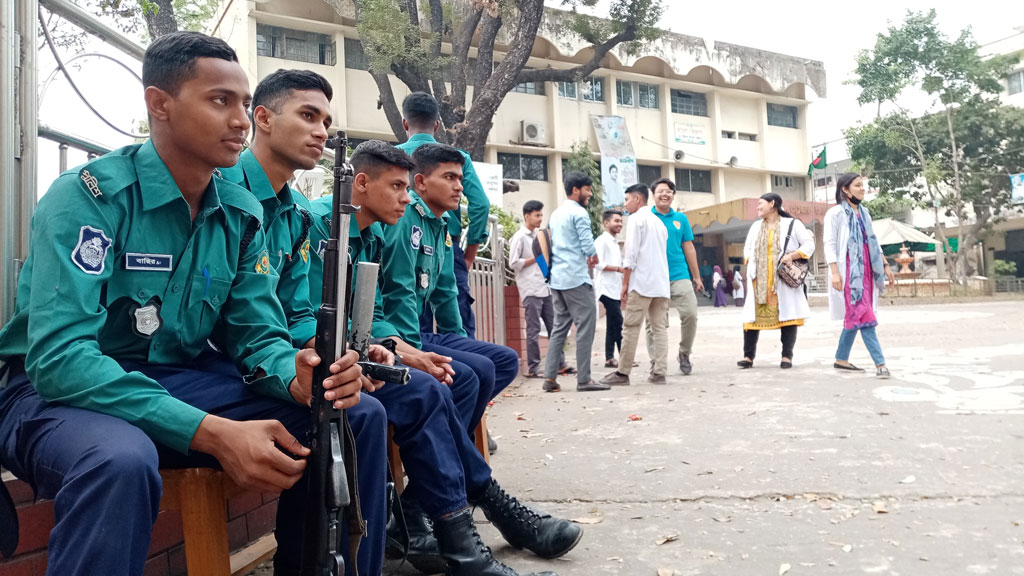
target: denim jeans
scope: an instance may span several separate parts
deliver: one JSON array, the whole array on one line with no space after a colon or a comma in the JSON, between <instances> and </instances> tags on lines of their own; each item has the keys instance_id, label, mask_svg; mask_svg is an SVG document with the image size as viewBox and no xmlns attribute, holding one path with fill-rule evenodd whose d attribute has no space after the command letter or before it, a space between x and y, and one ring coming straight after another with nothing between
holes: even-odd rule
<instances>
[{"instance_id":1,"label":"denim jeans","mask_svg":"<svg viewBox=\"0 0 1024 576\"><path fill-rule=\"evenodd\" d=\"M884 365L885 361L876 332L876 327L872 326L866 328L843 330L840 337L838 347L836 354L836 359L845 362L849 360L850 353L858 331L859 330L863 340L876 366Z\"/></svg>"}]
</instances>

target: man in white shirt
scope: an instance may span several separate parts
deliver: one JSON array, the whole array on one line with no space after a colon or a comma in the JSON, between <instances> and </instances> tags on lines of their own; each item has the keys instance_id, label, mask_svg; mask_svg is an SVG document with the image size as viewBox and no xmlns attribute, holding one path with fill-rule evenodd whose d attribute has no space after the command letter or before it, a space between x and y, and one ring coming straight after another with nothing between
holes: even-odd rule
<instances>
[{"instance_id":1,"label":"man in white shirt","mask_svg":"<svg viewBox=\"0 0 1024 576\"><path fill-rule=\"evenodd\" d=\"M532 199L523 205L524 224L510 239L509 265L514 271L520 299L525 311L528 369L526 378L540 378L540 352L539 339L541 320L549 335L553 330L553 303L550 289L542 273L537 265L533 250L533 243L543 219L543 203ZM561 372L566 370L563 359Z\"/></svg>"},{"instance_id":2,"label":"man in white shirt","mask_svg":"<svg viewBox=\"0 0 1024 576\"><path fill-rule=\"evenodd\" d=\"M662 222L653 214L648 206L649 189L643 184L635 184L626 189L626 209L630 215L628 220L623 263L624 269L621 296L622 304L625 308L624 329L619 368L602 379L602 383L612 385L628 385L641 327L646 318L650 323L653 333L653 350L648 350L655 362L648 381L657 384L664 384L667 370L667 313L670 303L670 285L666 252L668 232Z\"/></svg>"},{"instance_id":3,"label":"man in white shirt","mask_svg":"<svg viewBox=\"0 0 1024 576\"><path fill-rule=\"evenodd\" d=\"M621 211L606 209L603 213L603 224L605 232L594 241L599 261L595 267L595 282L598 301L603 304L606 312L605 367L618 367L614 353L617 345L621 353L623 315L621 309L622 267L622 253L615 236L621 231L623 224Z\"/></svg>"}]
</instances>

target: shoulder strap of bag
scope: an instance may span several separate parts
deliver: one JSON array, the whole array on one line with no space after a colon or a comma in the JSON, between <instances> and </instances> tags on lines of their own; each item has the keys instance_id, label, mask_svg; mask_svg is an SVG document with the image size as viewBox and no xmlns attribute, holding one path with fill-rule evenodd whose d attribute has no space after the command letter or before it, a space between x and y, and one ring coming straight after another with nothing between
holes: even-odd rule
<instances>
[{"instance_id":1,"label":"shoulder strap of bag","mask_svg":"<svg viewBox=\"0 0 1024 576\"><path fill-rule=\"evenodd\" d=\"M786 238L782 244L777 266L781 264L782 257L786 254L786 250L791 236L795 219L791 219L790 225L789 225Z\"/></svg>"}]
</instances>

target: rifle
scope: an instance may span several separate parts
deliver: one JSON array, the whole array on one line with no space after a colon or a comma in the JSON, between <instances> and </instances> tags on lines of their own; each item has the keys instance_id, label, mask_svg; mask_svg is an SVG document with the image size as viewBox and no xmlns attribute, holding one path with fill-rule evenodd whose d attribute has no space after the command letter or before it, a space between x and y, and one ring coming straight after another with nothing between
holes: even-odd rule
<instances>
[{"instance_id":1,"label":"rifle","mask_svg":"<svg viewBox=\"0 0 1024 576\"><path fill-rule=\"evenodd\" d=\"M349 555L354 574L359 542L367 532L358 501L357 468L354 438L346 411L334 409L333 403L324 399L323 381L330 376L329 366L344 354L348 342L349 298L351 293L352 265L348 257L348 242L351 216L360 209L352 204L353 167L346 161L347 137L343 130L327 142L335 151L331 230L324 256L323 302L317 313L316 350L321 362L314 370L312 386L312 422L310 434L310 454L307 467L308 485L305 510L307 515L300 572L303 576L345 576L345 564L340 546L342 513L347 519L349 538ZM408 369L383 366L368 362L365 356L368 344L361 349L360 365L376 378L403 383L409 381Z\"/></svg>"}]
</instances>

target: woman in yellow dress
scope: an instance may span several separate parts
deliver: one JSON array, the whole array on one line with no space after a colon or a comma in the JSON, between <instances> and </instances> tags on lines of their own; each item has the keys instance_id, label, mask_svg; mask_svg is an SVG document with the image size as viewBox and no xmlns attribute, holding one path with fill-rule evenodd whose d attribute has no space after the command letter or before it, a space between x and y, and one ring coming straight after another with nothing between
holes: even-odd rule
<instances>
[{"instance_id":1,"label":"woman in yellow dress","mask_svg":"<svg viewBox=\"0 0 1024 576\"><path fill-rule=\"evenodd\" d=\"M788 263L795 259L810 258L815 249L814 238L804 225L783 209L783 200L777 193L767 193L758 200L757 214L759 218L750 228L744 247L744 257L747 268L747 294L743 310L744 332L744 358L736 364L742 368L752 368L760 331L779 329L781 333L782 353L780 368L791 368L797 329L810 314L809 308L803 286L793 288L777 280L776 270L780 263Z\"/></svg>"}]
</instances>

